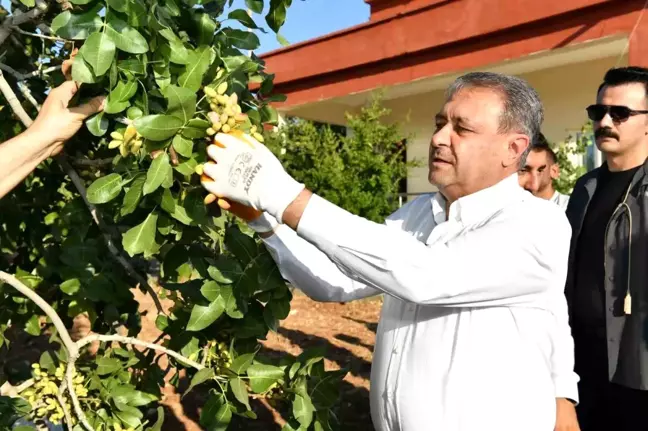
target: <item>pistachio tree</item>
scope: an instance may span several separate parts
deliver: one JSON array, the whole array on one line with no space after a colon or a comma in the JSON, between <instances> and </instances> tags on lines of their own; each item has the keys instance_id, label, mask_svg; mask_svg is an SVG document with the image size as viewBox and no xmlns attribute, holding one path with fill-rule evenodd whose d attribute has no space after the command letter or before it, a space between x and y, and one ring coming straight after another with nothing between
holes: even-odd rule
<instances>
[{"instance_id":1,"label":"pistachio tree","mask_svg":"<svg viewBox=\"0 0 648 431\"><path fill-rule=\"evenodd\" d=\"M161 430L165 415L160 403L165 379L187 391L200 390L207 396L199 417L203 429L223 430L256 418L250 399L267 398L277 402L286 420L285 430L335 429L334 405L343 371L326 372L320 353L312 352L274 362L262 356L260 342L289 314L291 293L265 248L246 226L219 210L199 184L207 147L216 132L249 133L262 140L265 128L276 123L277 114L269 104L284 97L273 92L273 75L253 52L259 45L260 19L278 35L292 0L245 0L247 9L231 10L232 0L17 0L1 13L0 42L1 139L6 140L30 126L49 90L66 79L60 71L62 62L72 58L71 78L81 84L73 103L81 103L98 94L107 95L104 111L88 119L85 127L66 144L64 153L41 164L20 186L0 201L0 348L11 353L16 331L50 339L50 346L34 364L5 364L1 379L0 429L32 429L58 423L70 430ZM141 340L142 318L134 288L151 297L156 307L155 323L161 334L157 340ZM90 330L77 337L71 330L79 320L87 322Z\"/></svg>"}]
</instances>

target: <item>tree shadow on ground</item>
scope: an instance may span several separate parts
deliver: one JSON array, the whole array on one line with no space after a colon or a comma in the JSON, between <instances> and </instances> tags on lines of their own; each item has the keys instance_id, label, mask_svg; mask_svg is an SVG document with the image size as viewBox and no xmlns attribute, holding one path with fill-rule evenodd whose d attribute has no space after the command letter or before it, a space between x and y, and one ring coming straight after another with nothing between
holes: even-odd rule
<instances>
[{"instance_id":1,"label":"tree shadow on ground","mask_svg":"<svg viewBox=\"0 0 648 431\"><path fill-rule=\"evenodd\" d=\"M363 325L372 332L376 333L378 325L377 323L354 318L346 316L342 316L343 318Z\"/></svg>"},{"instance_id":2,"label":"tree shadow on ground","mask_svg":"<svg viewBox=\"0 0 648 431\"><path fill-rule=\"evenodd\" d=\"M370 419L369 392L365 387L357 387L346 381L340 383L340 399L332 411L337 417L340 423L339 430L369 431L375 430ZM299 331L283 328L279 328L279 333L304 350L319 347L325 349L325 358L334 362L343 368L349 369L352 375L369 379L371 363L363 359L357 357L347 349L331 344L327 339ZM234 416L231 427L227 430L272 431L281 431L281 426L276 423L271 409L266 405L258 400L251 400L252 409L258 416L257 420L251 420ZM207 394L198 388L180 400L185 415L195 422L199 423L200 412L207 399ZM274 363L282 358L295 358L287 352L263 347L258 355L267 358ZM183 430L183 426L169 409L163 430L168 431ZM275 409L282 417L287 418L291 405L280 405ZM183 379L177 392L182 393L189 385L188 379Z\"/></svg>"}]
</instances>

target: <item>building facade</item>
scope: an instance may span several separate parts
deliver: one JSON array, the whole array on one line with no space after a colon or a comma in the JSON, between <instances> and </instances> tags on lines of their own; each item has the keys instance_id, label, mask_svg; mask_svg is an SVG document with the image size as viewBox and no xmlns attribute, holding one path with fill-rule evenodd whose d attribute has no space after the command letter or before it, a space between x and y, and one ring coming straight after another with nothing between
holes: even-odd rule
<instances>
[{"instance_id":1,"label":"building facade","mask_svg":"<svg viewBox=\"0 0 648 431\"><path fill-rule=\"evenodd\" d=\"M371 7L370 21L354 27L270 52L262 56L268 70L275 74L275 89L288 96L286 102L277 105L280 113L343 126L345 112L354 112L366 103L375 90L383 90L386 106L392 110L393 119L403 121L414 138L408 145L408 158L426 161L429 141L434 129L434 115L442 105L444 88L458 76L469 71L484 70L518 75L528 80L539 92L546 110L544 133L550 141L561 141L581 128L586 121L585 107L594 101L597 88L608 68L626 65L648 66L648 15L643 17L646 0L365 0ZM427 164L411 170L407 183L408 194L434 191L427 179ZM600 164L600 155L595 151L588 151L590 160L584 162L591 167Z\"/></svg>"}]
</instances>

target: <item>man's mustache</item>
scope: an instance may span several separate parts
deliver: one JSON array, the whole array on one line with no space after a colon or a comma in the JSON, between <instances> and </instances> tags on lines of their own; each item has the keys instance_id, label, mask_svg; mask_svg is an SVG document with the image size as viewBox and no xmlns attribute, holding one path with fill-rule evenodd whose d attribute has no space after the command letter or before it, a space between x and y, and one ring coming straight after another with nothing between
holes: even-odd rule
<instances>
[{"instance_id":1,"label":"man's mustache","mask_svg":"<svg viewBox=\"0 0 648 431\"><path fill-rule=\"evenodd\" d=\"M597 129L594 133L596 139L607 137L619 140L619 135L617 134L611 129L607 127L604 127Z\"/></svg>"}]
</instances>

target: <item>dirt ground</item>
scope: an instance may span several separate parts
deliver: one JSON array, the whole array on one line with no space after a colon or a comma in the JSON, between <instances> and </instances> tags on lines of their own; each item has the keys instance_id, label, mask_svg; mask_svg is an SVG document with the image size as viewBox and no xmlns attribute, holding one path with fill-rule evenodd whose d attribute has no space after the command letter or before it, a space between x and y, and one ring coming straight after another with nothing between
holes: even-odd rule
<instances>
[{"instance_id":1,"label":"dirt ground","mask_svg":"<svg viewBox=\"0 0 648 431\"><path fill-rule=\"evenodd\" d=\"M382 303L379 297L348 303L317 303L295 290L290 315L282 323L277 333L270 333L267 340L263 341L262 355L278 358L287 354L297 356L305 349L313 347L325 347L325 367L328 371L343 368L350 370L340 388L340 401L336 412L341 424L340 430L373 431L369 411L369 379L376 328ZM167 383L163 391L163 403L165 411L164 431L201 431L199 424L200 410L207 400L198 388L184 398L179 397L187 385L187 380L181 377L180 393L176 393L175 387ZM279 412L273 408L264 400L253 400L252 407L259 419L253 421L237 418L230 428L249 431L280 431L284 423ZM31 337L23 335L18 343L25 347L11 349L11 358L6 357L6 349L0 349L0 363L18 363L29 369L29 364L38 361L41 352L48 348L47 336ZM155 325L156 310L151 298L134 288L135 299L139 302L143 328L137 338L152 342L161 334ZM86 335L89 327L78 326L79 332L71 335L76 339ZM158 364L164 369L167 364L163 356ZM164 307L171 306L171 301L162 301Z\"/></svg>"},{"instance_id":2,"label":"dirt ground","mask_svg":"<svg viewBox=\"0 0 648 431\"><path fill-rule=\"evenodd\" d=\"M288 354L295 356L300 354L304 349L312 347L326 347L325 367L328 371L346 367L349 371L340 389L339 417L342 430L373 431L369 411L369 381L372 353L375 340L375 333L382 302L379 298L349 303L318 303L295 291L289 317L282 322L278 333L271 333L263 345L262 355L277 356ZM167 385L163 402L166 408L164 431L198 431L202 429L198 424L200 409L204 402L199 395L190 395L181 400L174 387ZM258 420L241 422L236 428L242 430L279 431L284 423L279 413L264 401L255 401L252 405L259 418ZM142 322L144 326L140 339L154 339L159 333L154 324L154 319L145 317ZM143 296L138 299L142 305L141 310L151 309L152 303Z\"/></svg>"}]
</instances>

